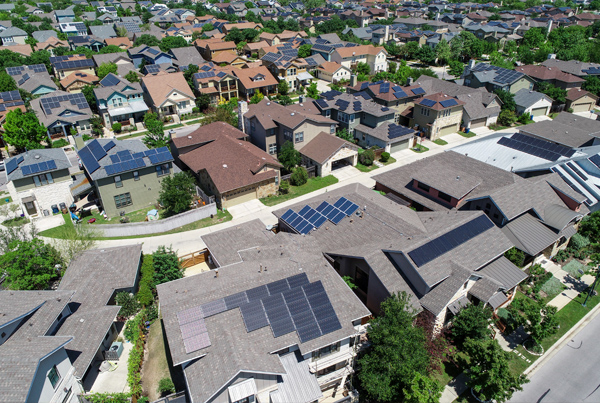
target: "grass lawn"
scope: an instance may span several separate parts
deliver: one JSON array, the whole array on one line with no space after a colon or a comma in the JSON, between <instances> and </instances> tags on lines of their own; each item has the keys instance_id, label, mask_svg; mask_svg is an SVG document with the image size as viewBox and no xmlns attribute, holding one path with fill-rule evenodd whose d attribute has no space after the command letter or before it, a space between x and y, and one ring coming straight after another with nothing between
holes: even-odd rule
<instances>
[{"instance_id":1,"label":"grass lawn","mask_svg":"<svg viewBox=\"0 0 600 403\"><path fill-rule=\"evenodd\" d=\"M147 131L143 131L145 132L134 133L125 135L121 135L115 137L120 140L125 140L142 136L146 135Z\"/></svg>"},{"instance_id":2,"label":"grass lawn","mask_svg":"<svg viewBox=\"0 0 600 403\"><path fill-rule=\"evenodd\" d=\"M164 127L165 130L170 129L172 129L182 127L185 125L181 123L177 123L179 124L175 124L167 126Z\"/></svg>"},{"instance_id":3,"label":"grass lawn","mask_svg":"<svg viewBox=\"0 0 600 403\"><path fill-rule=\"evenodd\" d=\"M29 218L19 216L11 219L3 220L2 225L9 227L18 227L30 222Z\"/></svg>"},{"instance_id":4,"label":"grass lawn","mask_svg":"<svg viewBox=\"0 0 600 403\"><path fill-rule=\"evenodd\" d=\"M457 132L462 136L466 138L471 138L477 136L475 135L477 134L472 131L468 132L470 133L459 132L461 131Z\"/></svg>"},{"instance_id":5,"label":"grass lawn","mask_svg":"<svg viewBox=\"0 0 600 403\"><path fill-rule=\"evenodd\" d=\"M191 125L201 123L203 119L196 119L196 120L185 122L186 125Z\"/></svg>"},{"instance_id":6,"label":"grass lawn","mask_svg":"<svg viewBox=\"0 0 600 403\"><path fill-rule=\"evenodd\" d=\"M448 142L442 139L437 139L433 141L434 143L438 145L443 146L448 144Z\"/></svg>"},{"instance_id":7,"label":"grass lawn","mask_svg":"<svg viewBox=\"0 0 600 403\"><path fill-rule=\"evenodd\" d=\"M338 179L332 175L324 177L309 178L307 183L301 186L291 186L288 194L266 197L259 200L267 206L273 206L278 204L295 198L302 195L307 194L330 185L337 183Z\"/></svg>"},{"instance_id":8,"label":"grass lawn","mask_svg":"<svg viewBox=\"0 0 600 403\"><path fill-rule=\"evenodd\" d=\"M378 168L379 168L377 165L373 164L370 166L366 166L358 162L356 166L355 166L359 171L364 172L369 172ZM388 161L384 163L380 161L379 162L383 164L385 166L396 162L397 160L392 157L389 157Z\"/></svg>"},{"instance_id":9,"label":"grass lawn","mask_svg":"<svg viewBox=\"0 0 600 403\"><path fill-rule=\"evenodd\" d=\"M502 126L494 125L490 125L489 128L495 131L503 130L506 129L507 129L511 126Z\"/></svg>"},{"instance_id":10,"label":"grass lawn","mask_svg":"<svg viewBox=\"0 0 600 403\"><path fill-rule=\"evenodd\" d=\"M417 153L421 153L425 152L429 150L430 149L426 147L419 144L418 143L415 147L411 148L412 151Z\"/></svg>"},{"instance_id":11,"label":"grass lawn","mask_svg":"<svg viewBox=\"0 0 600 403\"><path fill-rule=\"evenodd\" d=\"M0 197L0 205L8 204L8 203L12 202L12 198L6 194L1 194Z\"/></svg>"}]
</instances>

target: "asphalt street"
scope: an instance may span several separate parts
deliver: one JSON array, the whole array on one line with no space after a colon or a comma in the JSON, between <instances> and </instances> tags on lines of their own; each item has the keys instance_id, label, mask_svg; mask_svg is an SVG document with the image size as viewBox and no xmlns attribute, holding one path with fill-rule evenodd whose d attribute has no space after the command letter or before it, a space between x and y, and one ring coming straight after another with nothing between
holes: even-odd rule
<instances>
[{"instance_id":1,"label":"asphalt street","mask_svg":"<svg viewBox=\"0 0 600 403\"><path fill-rule=\"evenodd\" d=\"M524 385L523 391L515 393L509 402L516 403L570 403L583 402L587 403L600 402L600 344L597 337L600 331L600 315L598 315L565 345L547 362L533 374L528 384Z\"/></svg>"}]
</instances>

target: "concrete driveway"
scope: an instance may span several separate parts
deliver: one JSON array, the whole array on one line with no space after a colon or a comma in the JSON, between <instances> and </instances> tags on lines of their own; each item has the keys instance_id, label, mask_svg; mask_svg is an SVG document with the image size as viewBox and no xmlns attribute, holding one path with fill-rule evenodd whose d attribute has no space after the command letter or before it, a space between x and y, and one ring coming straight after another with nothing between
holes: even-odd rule
<instances>
[{"instance_id":1,"label":"concrete driveway","mask_svg":"<svg viewBox=\"0 0 600 403\"><path fill-rule=\"evenodd\" d=\"M264 204L257 199L255 199L250 201L233 206L227 209L234 219L257 213L266 208Z\"/></svg>"},{"instance_id":2,"label":"concrete driveway","mask_svg":"<svg viewBox=\"0 0 600 403\"><path fill-rule=\"evenodd\" d=\"M317 88L319 92L326 92L331 90L331 88L329 86L330 83L324 80L318 79L316 79L317 84Z\"/></svg>"},{"instance_id":3,"label":"concrete driveway","mask_svg":"<svg viewBox=\"0 0 600 403\"><path fill-rule=\"evenodd\" d=\"M340 182L353 178L361 174L361 171L354 167L349 165L339 168L336 169L332 171L332 175L336 177L339 181Z\"/></svg>"}]
</instances>

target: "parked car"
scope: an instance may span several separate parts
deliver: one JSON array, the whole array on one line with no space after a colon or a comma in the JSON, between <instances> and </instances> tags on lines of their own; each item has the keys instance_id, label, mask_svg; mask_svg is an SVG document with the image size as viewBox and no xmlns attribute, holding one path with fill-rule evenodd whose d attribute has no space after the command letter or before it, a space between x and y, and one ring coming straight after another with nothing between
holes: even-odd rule
<instances>
[{"instance_id":1,"label":"parked car","mask_svg":"<svg viewBox=\"0 0 600 403\"><path fill-rule=\"evenodd\" d=\"M3 159L1 162L0 160L0 171L5 171L5 163Z\"/></svg>"}]
</instances>

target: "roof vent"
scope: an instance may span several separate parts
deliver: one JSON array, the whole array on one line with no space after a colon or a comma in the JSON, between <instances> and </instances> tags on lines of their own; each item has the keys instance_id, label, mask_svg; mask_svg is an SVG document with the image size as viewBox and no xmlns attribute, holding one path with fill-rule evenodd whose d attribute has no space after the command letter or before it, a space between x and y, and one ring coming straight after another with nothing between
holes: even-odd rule
<instances>
[{"instance_id":1,"label":"roof vent","mask_svg":"<svg viewBox=\"0 0 600 403\"><path fill-rule=\"evenodd\" d=\"M192 139L192 136L190 135L186 136L189 138L187 139Z\"/></svg>"},{"instance_id":2,"label":"roof vent","mask_svg":"<svg viewBox=\"0 0 600 403\"><path fill-rule=\"evenodd\" d=\"M227 164L223 164L223 168L227 168L228 167Z\"/></svg>"},{"instance_id":3,"label":"roof vent","mask_svg":"<svg viewBox=\"0 0 600 403\"><path fill-rule=\"evenodd\" d=\"M39 159L40 157L40 155L35 155L34 157L35 159Z\"/></svg>"},{"instance_id":4,"label":"roof vent","mask_svg":"<svg viewBox=\"0 0 600 403\"><path fill-rule=\"evenodd\" d=\"M458 176L457 175L456 180L460 180L460 176Z\"/></svg>"},{"instance_id":5,"label":"roof vent","mask_svg":"<svg viewBox=\"0 0 600 403\"><path fill-rule=\"evenodd\" d=\"M296 114L293 112L292 111L291 116L294 116Z\"/></svg>"},{"instance_id":6,"label":"roof vent","mask_svg":"<svg viewBox=\"0 0 600 403\"><path fill-rule=\"evenodd\" d=\"M303 106L302 102L301 104L300 102L299 106Z\"/></svg>"},{"instance_id":7,"label":"roof vent","mask_svg":"<svg viewBox=\"0 0 600 403\"><path fill-rule=\"evenodd\" d=\"M271 103L269 102L267 102L268 107Z\"/></svg>"}]
</instances>

